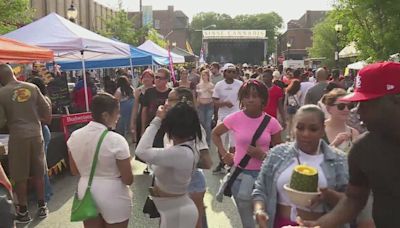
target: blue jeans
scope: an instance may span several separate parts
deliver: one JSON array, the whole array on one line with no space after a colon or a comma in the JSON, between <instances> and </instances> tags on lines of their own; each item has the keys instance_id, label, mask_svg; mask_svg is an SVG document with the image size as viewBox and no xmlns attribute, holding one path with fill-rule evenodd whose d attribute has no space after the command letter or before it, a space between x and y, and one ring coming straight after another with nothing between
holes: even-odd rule
<instances>
[{"instance_id":1,"label":"blue jeans","mask_svg":"<svg viewBox=\"0 0 400 228\"><path fill-rule=\"evenodd\" d=\"M46 158L47 156L48 146L50 142L51 138L51 134L49 129L47 125L42 125L42 131L44 142L44 147ZM46 172L44 177L45 187L45 198L46 202L48 202L53 194L53 192L51 184L49 178L48 173Z\"/></svg>"},{"instance_id":2,"label":"blue jeans","mask_svg":"<svg viewBox=\"0 0 400 228\"><path fill-rule=\"evenodd\" d=\"M231 188L232 194L236 204L241 220L243 228L255 228L255 222L253 216L253 203L251 193L252 195L252 191L254 184L254 182L260 172L257 170L244 170L238 177L233 184ZM243 177L244 174L248 177Z\"/></svg>"},{"instance_id":3,"label":"blue jeans","mask_svg":"<svg viewBox=\"0 0 400 228\"><path fill-rule=\"evenodd\" d=\"M116 128L116 132L120 134L125 137L128 133L130 128L130 122L132 110L134 102L134 100L135 99L131 98L130 99L123 101L120 102L120 118L117 124Z\"/></svg>"},{"instance_id":4,"label":"blue jeans","mask_svg":"<svg viewBox=\"0 0 400 228\"><path fill-rule=\"evenodd\" d=\"M210 104L199 104L198 109L198 111L200 122L206 132L206 140L209 146L211 145L211 129L212 117L214 112L214 108L213 103L208 103Z\"/></svg>"}]
</instances>

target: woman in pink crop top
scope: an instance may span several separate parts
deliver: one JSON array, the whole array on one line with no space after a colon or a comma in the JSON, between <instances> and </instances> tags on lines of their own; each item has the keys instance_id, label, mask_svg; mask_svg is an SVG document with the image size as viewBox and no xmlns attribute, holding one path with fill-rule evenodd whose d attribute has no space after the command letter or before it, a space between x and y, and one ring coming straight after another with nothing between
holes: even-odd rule
<instances>
[{"instance_id":1,"label":"woman in pink crop top","mask_svg":"<svg viewBox=\"0 0 400 228\"><path fill-rule=\"evenodd\" d=\"M240 215L243 227L255 227L253 216L253 212L251 195L255 179L258 175L262 163L265 158L270 147L281 143L281 137L280 133L282 128L278 121L272 117L261 135L256 142L256 147L250 146L253 135L267 114L262 111L268 101L268 91L266 87L261 81L251 79L242 85L239 91L238 97L240 104L241 111L236 112L229 115L224 119L223 123L219 124L213 131L212 138L225 164L237 166L247 153L251 158L246 167L242 167L243 171L234 182L231 189ZM235 146L236 150L234 154L226 151L223 146L221 139L221 135L229 131L233 132L236 144Z\"/></svg>"}]
</instances>

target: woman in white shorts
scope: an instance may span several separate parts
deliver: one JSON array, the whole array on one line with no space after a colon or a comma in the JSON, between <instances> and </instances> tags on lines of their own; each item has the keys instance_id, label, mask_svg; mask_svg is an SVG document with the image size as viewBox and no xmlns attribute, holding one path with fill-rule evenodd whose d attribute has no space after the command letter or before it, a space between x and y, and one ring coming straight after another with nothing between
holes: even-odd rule
<instances>
[{"instance_id":1,"label":"woman in white shorts","mask_svg":"<svg viewBox=\"0 0 400 228\"><path fill-rule=\"evenodd\" d=\"M99 228L103 227L118 228L124 228L128 226L128 222L132 211L132 194L129 187L133 182L133 177L132 168L130 162L130 153L127 141L120 135L110 130L106 135L100 148L97 165L92 183L91 192L100 214L97 218L84 220L84 228ZM119 101L110 94L103 93L93 97L91 108L93 120L84 127L73 132L67 143L69 149L70 159L70 167L73 175L80 175L78 186L78 195L81 200L86 190L96 147L100 137L104 130L109 129L115 129L119 116Z\"/></svg>"}]
</instances>

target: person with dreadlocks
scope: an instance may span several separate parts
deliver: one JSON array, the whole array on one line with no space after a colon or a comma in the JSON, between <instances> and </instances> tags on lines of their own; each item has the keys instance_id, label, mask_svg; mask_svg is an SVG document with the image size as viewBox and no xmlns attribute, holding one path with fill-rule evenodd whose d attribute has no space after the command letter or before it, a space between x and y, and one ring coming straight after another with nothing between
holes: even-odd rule
<instances>
[{"instance_id":1,"label":"person with dreadlocks","mask_svg":"<svg viewBox=\"0 0 400 228\"><path fill-rule=\"evenodd\" d=\"M268 90L262 82L254 79L250 79L239 88L238 99L240 103L240 110L229 115L224 119L222 123L216 126L212 133L212 138L225 164L230 165L238 166L242 159L247 155L251 157L248 163L245 167L241 167L243 170L236 179L231 188L232 194L236 203L241 219L244 228L255 227L253 216L253 210L251 194L253 189L254 182L258 175L263 161L266 157L270 147L282 143L280 132L282 128L277 119L263 112L263 110L268 101ZM235 140L235 146L236 150L234 154L226 151L221 140L221 135L232 130ZM250 145L254 134L260 125L264 120L264 118L269 118L269 122L256 142L254 146Z\"/></svg>"}]
</instances>

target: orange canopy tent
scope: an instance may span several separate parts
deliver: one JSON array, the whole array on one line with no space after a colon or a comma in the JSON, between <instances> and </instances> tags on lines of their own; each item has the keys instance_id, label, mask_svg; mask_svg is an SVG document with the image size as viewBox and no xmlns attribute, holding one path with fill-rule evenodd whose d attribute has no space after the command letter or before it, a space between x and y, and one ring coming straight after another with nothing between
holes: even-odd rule
<instances>
[{"instance_id":1,"label":"orange canopy tent","mask_svg":"<svg viewBox=\"0 0 400 228\"><path fill-rule=\"evenodd\" d=\"M54 59L53 51L43 48L22 43L8 38L0 37L0 63L30 63L36 61L50 61Z\"/></svg>"}]
</instances>

